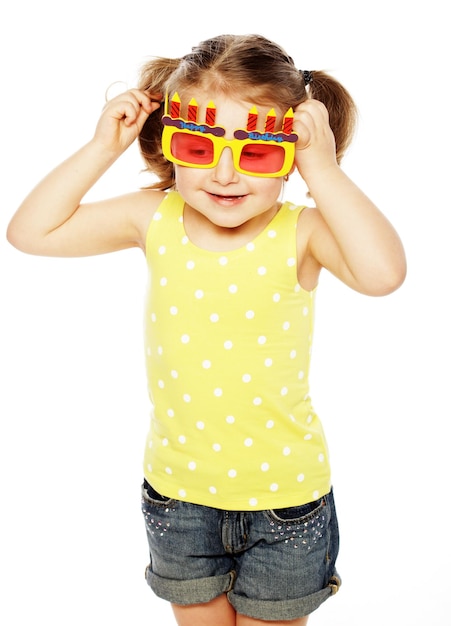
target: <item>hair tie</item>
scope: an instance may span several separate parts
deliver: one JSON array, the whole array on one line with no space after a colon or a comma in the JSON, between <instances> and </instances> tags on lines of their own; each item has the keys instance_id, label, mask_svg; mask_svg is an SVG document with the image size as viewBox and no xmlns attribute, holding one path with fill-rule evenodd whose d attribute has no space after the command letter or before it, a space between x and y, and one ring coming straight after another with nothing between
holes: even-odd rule
<instances>
[{"instance_id":1,"label":"hair tie","mask_svg":"<svg viewBox=\"0 0 451 626\"><path fill-rule=\"evenodd\" d=\"M298 71L302 74L305 85L306 86L310 84L313 80L313 71L305 70L300 70Z\"/></svg>"}]
</instances>

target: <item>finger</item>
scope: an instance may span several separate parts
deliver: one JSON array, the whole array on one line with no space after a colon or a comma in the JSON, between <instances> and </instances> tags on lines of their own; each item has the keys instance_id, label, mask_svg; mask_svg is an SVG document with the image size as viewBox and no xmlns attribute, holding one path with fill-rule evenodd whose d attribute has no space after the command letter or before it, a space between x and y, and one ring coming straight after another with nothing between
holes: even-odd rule
<instances>
[{"instance_id":1,"label":"finger","mask_svg":"<svg viewBox=\"0 0 451 626\"><path fill-rule=\"evenodd\" d=\"M146 90L143 92L146 93L152 102L156 102L160 105L164 103L164 94L160 92L153 92Z\"/></svg>"},{"instance_id":2,"label":"finger","mask_svg":"<svg viewBox=\"0 0 451 626\"><path fill-rule=\"evenodd\" d=\"M126 126L130 126L135 123L140 121L144 122L148 115L159 107L159 102L152 102L149 96L145 93L138 90L130 90L118 96L108 103L108 107L112 116L118 120L122 120Z\"/></svg>"},{"instance_id":3,"label":"finger","mask_svg":"<svg viewBox=\"0 0 451 626\"><path fill-rule=\"evenodd\" d=\"M154 111L161 106L163 100L163 94L158 92L152 92L145 90L131 89L129 93L134 97L139 105L149 114Z\"/></svg>"},{"instance_id":4,"label":"finger","mask_svg":"<svg viewBox=\"0 0 451 626\"><path fill-rule=\"evenodd\" d=\"M303 148L320 139L324 140L324 137L328 137L330 131L329 118L329 114L327 109L324 104L316 100L310 100L302 103L296 108L294 116L294 127L299 137L297 144L297 148Z\"/></svg>"},{"instance_id":5,"label":"finger","mask_svg":"<svg viewBox=\"0 0 451 626\"><path fill-rule=\"evenodd\" d=\"M309 116L314 123L320 124L329 123L329 114L327 108L321 101L310 99L303 102L295 108L295 113L298 113L301 117L303 114Z\"/></svg>"},{"instance_id":6,"label":"finger","mask_svg":"<svg viewBox=\"0 0 451 626\"><path fill-rule=\"evenodd\" d=\"M123 120L126 125L133 124L137 119L139 115L141 108L137 103L130 100L120 99L113 103L112 102L110 108L112 117L118 120Z\"/></svg>"},{"instance_id":7,"label":"finger","mask_svg":"<svg viewBox=\"0 0 451 626\"><path fill-rule=\"evenodd\" d=\"M151 99L147 93L136 89L132 89L123 92L117 95L113 98L109 100L104 108L111 107L124 107L128 105L132 105L138 113L141 107L150 112Z\"/></svg>"},{"instance_id":8,"label":"finger","mask_svg":"<svg viewBox=\"0 0 451 626\"><path fill-rule=\"evenodd\" d=\"M302 109L321 112L327 114L327 109L323 102L312 98L308 98L310 99L305 100L298 105L295 110L304 110Z\"/></svg>"},{"instance_id":9,"label":"finger","mask_svg":"<svg viewBox=\"0 0 451 626\"><path fill-rule=\"evenodd\" d=\"M142 92L135 93L136 100L132 100L133 107L135 114L125 118L124 122L126 126L130 126L136 123L140 129L141 129L149 116L161 106L161 99L152 99L149 94L146 94Z\"/></svg>"}]
</instances>

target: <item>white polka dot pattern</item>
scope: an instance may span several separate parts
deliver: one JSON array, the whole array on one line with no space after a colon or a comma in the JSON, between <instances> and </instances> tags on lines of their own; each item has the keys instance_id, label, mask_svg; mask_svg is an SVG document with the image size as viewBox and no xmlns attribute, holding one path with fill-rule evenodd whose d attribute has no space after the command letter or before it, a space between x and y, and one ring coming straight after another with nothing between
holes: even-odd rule
<instances>
[{"instance_id":1,"label":"white polka dot pattern","mask_svg":"<svg viewBox=\"0 0 451 626\"><path fill-rule=\"evenodd\" d=\"M158 490L169 496L219 508L244 510L278 508L312 500L315 493L322 495L330 490L330 472L326 443L320 422L311 405L308 386L308 376L313 320L314 293L303 290L297 283L295 229L301 208L285 203L266 229L251 242L238 250L216 253L197 248L186 237L182 220L183 202L177 192L171 192L161 206L148 231L147 254L151 275L146 307L146 360L153 413L144 462L145 477Z\"/></svg>"}]
</instances>

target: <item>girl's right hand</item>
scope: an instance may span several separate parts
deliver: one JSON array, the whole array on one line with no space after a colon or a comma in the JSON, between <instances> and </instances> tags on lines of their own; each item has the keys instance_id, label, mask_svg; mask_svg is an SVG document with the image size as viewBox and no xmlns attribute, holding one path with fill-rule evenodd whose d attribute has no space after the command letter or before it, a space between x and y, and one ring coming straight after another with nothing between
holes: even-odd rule
<instances>
[{"instance_id":1,"label":"girl's right hand","mask_svg":"<svg viewBox=\"0 0 451 626\"><path fill-rule=\"evenodd\" d=\"M160 107L161 94L152 94L136 89L132 89L117 96L106 103L97 125L94 137L94 141L101 143L106 150L118 155L126 150L138 136L148 116Z\"/></svg>"}]
</instances>

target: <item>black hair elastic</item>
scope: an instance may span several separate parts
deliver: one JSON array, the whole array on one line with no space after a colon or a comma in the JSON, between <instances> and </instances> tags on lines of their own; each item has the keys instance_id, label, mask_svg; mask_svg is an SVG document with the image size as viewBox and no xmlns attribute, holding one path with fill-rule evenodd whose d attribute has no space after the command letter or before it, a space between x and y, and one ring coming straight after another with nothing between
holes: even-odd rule
<instances>
[{"instance_id":1,"label":"black hair elastic","mask_svg":"<svg viewBox=\"0 0 451 626\"><path fill-rule=\"evenodd\" d=\"M299 71L302 75L304 80L305 86L309 85L313 80L313 71L305 70L299 70Z\"/></svg>"}]
</instances>

